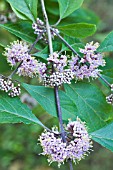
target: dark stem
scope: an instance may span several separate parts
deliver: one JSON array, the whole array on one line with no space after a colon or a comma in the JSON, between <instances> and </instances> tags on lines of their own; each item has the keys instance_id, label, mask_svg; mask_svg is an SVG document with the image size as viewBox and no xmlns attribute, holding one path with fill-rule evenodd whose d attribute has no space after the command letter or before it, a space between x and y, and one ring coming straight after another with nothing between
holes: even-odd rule
<instances>
[{"instance_id":1,"label":"dark stem","mask_svg":"<svg viewBox=\"0 0 113 170\"><path fill-rule=\"evenodd\" d=\"M111 84L104 78L103 79L102 75L98 74L99 77L111 88Z\"/></svg>"},{"instance_id":2,"label":"dark stem","mask_svg":"<svg viewBox=\"0 0 113 170\"><path fill-rule=\"evenodd\" d=\"M58 91L58 86L55 86L54 88L55 98L57 111L59 122L60 129L61 135L63 142L66 142L65 133L64 127L63 126L62 113L60 105L60 101Z\"/></svg>"},{"instance_id":3,"label":"dark stem","mask_svg":"<svg viewBox=\"0 0 113 170\"><path fill-rule=\"evenodd\" d=\"M36 44L38 42L45 31L45 30L38 36L37 37L35 41L32 45L28 51L28 54L30 54L30 53ZM23 62L22 60L15 69L15 70L7 77L11 79L16 73L17 72L19 67L20 67Z\"/></svg>"},{"instance_id":4,"label":"dark stem","mask_svg":"<svg viewBox=\"0 0 113 170\"><path fill-rule=\"evenodd\" d=\"M62 36L53 29L51 28L52 31L59 37L70 50L79 57L81 58L81 57L71 46Z\"/></svg>"},{"instance_id":5,"label":"dark stem","mask_svg":"<svg viewBox=\"0 0 113 170\"><path fill-rule=\"evenodd\" d=\"M69 159L68 161L70 169L71 170L73 170L72 161Z\"/></svg>"},{"instance_id":6,"label":"dark stem","mask_svg":"<svg viewBox=\"0 0 113 170\"><path fill-rule=\"evenodd\" d=\"M63 125L62 114L61 109L59 96L58 92L58 88L56 85L54 88L55 98L57 111L60 127L61 135L63 142L66 142L65 133ZM50 55L53 55L53 50L52 39L50 27L49 23L48 18L45 7L44 0L41 0L42 9L44 16L46 24L48 39L49 45ZM54 72L54 68L52 65L52 69ZM70 168L73 166L71 164ZM73 169L69 169L72 170L73 170Z\"/></svg>"}]
</instances>

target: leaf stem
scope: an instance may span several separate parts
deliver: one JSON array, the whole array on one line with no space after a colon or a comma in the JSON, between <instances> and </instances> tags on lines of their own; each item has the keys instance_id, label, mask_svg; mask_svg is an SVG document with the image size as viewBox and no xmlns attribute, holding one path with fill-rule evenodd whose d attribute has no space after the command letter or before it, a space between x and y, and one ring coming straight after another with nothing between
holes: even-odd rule
<instances>
[{"instance_id":1,"label":"leaf stem","mask_svg":"<svg viewBox=\"0 0 113 170\"><path fill-rule=\"evenodd\" d=\"M51 28L52 31L59 37L70 50L79 57L81 58L81 57L71 46L62 36L53 29Z\"/></svg>"},{"instance_id":2,"label":"leaf stem","mask_svg":"<svg viewBox=\"0 0 113 170\"><path fill-rule=\"evenodd\" d=\"M57 22L53 25L51 26L55 27L61 22L61 18L59 18Z\"/></svg>"},{"instance_id":3,"label":"leaf stem","mask_svg":"<svg viewBox=\"0 0 113 170\"><path fill-rule=\"evenodd\" d=\"M53 55L53 51L52 38L51 34L50 27L49 23L48 18L45 7L44 0L41 0L42 9L44 16L45 19L47 32L49 45L50 55ZM63 136L64 131L63 124L62 115L61 111L60 102L58 91L58 87L56 87L58 86L54 87L55 97L56 104L58 116L60 125L61 135L63 139L64 134ZM53 71L54 71L54 67L52 66Z\"/></svg>"}]
</instances>

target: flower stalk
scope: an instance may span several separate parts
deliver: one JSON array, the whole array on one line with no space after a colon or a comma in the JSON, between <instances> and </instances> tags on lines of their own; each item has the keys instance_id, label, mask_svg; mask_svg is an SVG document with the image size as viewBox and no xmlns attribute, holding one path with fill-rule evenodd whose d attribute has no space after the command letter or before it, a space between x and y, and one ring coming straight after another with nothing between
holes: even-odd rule
<instances>
[{"instance_id":1,"label":"flower stalk","mask_svg":"<svg viewBox=\"0 0 113 170\"><path fill-rule=\"evenodd\" d=\"M55 98L57 111L59 122L61 135L63 142L66 142L65 133L63 125L62 114L61 109L59 96L58 91L58 86L55 86L54 88ZM49 23L48 18L45 7L44 0L41 0L41 4L43 13L45 19L47 32L49 45L50 54L52 57L53 53L53 47L52 42L51 29ZM69 162L70 170L73 170L71 163L72 165L72 161L70 164ZM54 73L54 68L52 65L52 69Z\"/></svg>"}]
</instances>

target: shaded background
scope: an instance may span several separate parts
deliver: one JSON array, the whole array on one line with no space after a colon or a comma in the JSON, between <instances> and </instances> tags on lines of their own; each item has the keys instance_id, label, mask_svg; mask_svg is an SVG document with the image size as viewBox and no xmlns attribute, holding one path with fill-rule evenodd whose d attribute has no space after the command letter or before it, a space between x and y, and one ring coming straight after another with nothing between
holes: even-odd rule
<instances>
[{"instance_id":1,"label":"shaded background","mask_svg":"<svg viewBox=\"0 0 113 170\"><path fill-rule=\"evenodd\" d=\"M42 152L40 145L38 145L38 137L43 129L39 126L34 125L14 124L1 124L0 127L0 170L53 170L58 169L57 164L52 164L49 168L46 158L38 154ZM92 37L88 38L88 40L92 40L101 42L110 31L113 30L113 0L85 0L83 7L87 9L93 10L99 17L99 21L97 27L97 33ZM94 144L94 150L86 159L81 161L78 165L76 165L74 169L79 170L106 170L113 170L113 153L95 143ZM35 101L23 91L23 95L21 96L21 100L29 106L40 120L46 125L50 127L54 124L58 124L57 120L49 115L38 105L36 101ZM15 22L18 20L12 12L8 4L4 0L0 0L0 17L2 15L6 16L6 22ZM9 74L10 70L9 66L6 62L5 57L2 57L3 48L0 46L0 73L7 75ZM4 42L4 44L9 44L9 42L17 39L16 37L4 30L0 29L0 41ZM37 79L30 80L29 78L24 80L28 83L37 83ZM69 165L64 165L60 167L63 170L68 169L67 166ZM12 13L11 18L8 14ZM0 22L3 23L3 17ZM22 77L19 81L23 81Z\"/></svg>"}]
</instances>

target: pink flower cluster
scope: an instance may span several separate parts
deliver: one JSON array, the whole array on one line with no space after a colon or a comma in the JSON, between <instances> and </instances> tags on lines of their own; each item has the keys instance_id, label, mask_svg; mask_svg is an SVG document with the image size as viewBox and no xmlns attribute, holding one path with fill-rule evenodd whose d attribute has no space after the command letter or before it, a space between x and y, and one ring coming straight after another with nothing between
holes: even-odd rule
<instances>
[{"instance_id":1,"label":"pink flower cluster","mask_svg":"<svg viewBox=\"0 0 113 170\"><path fill-rule=\"evenodd\" d=\"M18 96L22 93L21 92L20 84L16 82L14 83L15 82L11 82L13 81L3 76L0 76L0 90L5 92L8 93L9 96L14 97ZM16 84L18 85L15 85Z\"/></svg>"},{"instance_id":2,"label":"pink flower cluster","mask_svg":"<svg viewBox=\"0 0 113 170\"><path fill-rule=\"evenodd\" d=\"M62 163L63 163L69 159L73 161L75 163L79 161L84 158L85 154L86 155L88 154L92 147L92 143L89 135L88 134L87 129L84 123L83 123L78 117L76 121L70 121L65 128L66 132L67 132L66 137L66 143L63 142L60 135L58 131L59 130L54 128L53 127L52 132L48 132L45 130L41 135L39 139L41 145L43 149L42 155L46 155L48 158L48 162L52 163L53 162L57 162L59 167Z\"/></svg>"},{"instance_id":3,"label":"pink flower cluster","mask_svg":"<svg viewBox=\"0 0 113 170\"><path fill-rule=\"evenodd\" d=\"M47 58L47 63L40 62L38 61L28 53L29 49L29 47L26 42L21 41L16 41L12 42L11 45L6 48L4 54L7 58L7 61L11 64L9 65L14 66L21 62L22 62L16 73L20 76L28 76L32 78L33 77L39 75L40 81L42 81L45 86L60 86L64 83L66 83L70 84L72 79L81 80L92 77L93 78L97 78L99 74L101 71L100 66L105 66L105 59L104 61L103 56L101 53L97 53L96 51L99 45L98 43L93 44L93 42L89 43L87 43L84 49L80 49L81 54L82 52L83 57L77 56L72 56L72 58L71 58L66 55L55 52ZM41 25L45 24L43 22L38 19L37 18L37 23L38 21Z\"/></svg>"},{"instance_id":4,"label":"pink flower cluster","mask_svg":"<svg viewBox=\"0 0 113 170\"><path fill-rule=\"evenodd\" d=\"M80 51L83 55L83 57L74 56L73 55L72 60L69 61L69 64L70 68L73 72L76 79L77 80L84 80L82 79L87 78L89 79L90 77L95 78L97 78L99 73L101 72L101 69L97 68L100 66L105 66L105 60L103 59L103 55L100 53L96 53L97 47L98 49L99 45L98 43L93 44L93 42L89 43L87 43L85 47L85 49L80 49Z\"/></svg>"},{"instance_id":5,"label":"pink flower cluster","mask_svg":"<svg viewBox=\"0 0 113 170\"><path fill-rule=\"evenodd\" d=\"M37 67L38 69L38 61L28 53L29 47L26 42L20 41L16 40L18 41L15 41L9 46L5 48L4 56L8 57L7 58L8 64L9 62L11 66L15 66L21 62L22 62L22 63L19 68L18 67L17 74L20 76L25 76L32 77L36 76L37 72L38 72Z\"/></svg>"}]
</instances>

